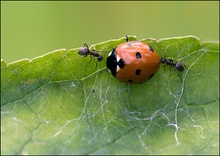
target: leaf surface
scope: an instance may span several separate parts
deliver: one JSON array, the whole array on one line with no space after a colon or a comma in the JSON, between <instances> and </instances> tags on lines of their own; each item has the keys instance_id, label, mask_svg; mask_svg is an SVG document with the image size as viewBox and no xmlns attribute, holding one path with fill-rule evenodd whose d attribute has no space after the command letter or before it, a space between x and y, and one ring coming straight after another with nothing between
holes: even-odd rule
<instances>
[{"instance_id":1,"label":"leaf surface","mask_svg":"<svg viewBox=\"0 0 220 156\"><path fill-rule=\"evenodd\" d=\"M1 142L1 154L219 154L219 43L202 42L195 36L184 36L157 40L151 39L140 40L152 46L161 56L172 57L175 61L183 62L186 66L184 72L180 73L162 65L155 76L143 84L131 85L120 82L111 75L106 68L106 57L111 50L119 44L125 42L125 37L92 45L89 49L103 50L104 61L98 62L96 67L96 62L88 56L84 58L77 54L79 48L67 50L63 49L57 50L31 60L25 59L8 64L1 60ZM136 40L136 36L130 36L128 40Z\"/></svg>"}]
</instances>

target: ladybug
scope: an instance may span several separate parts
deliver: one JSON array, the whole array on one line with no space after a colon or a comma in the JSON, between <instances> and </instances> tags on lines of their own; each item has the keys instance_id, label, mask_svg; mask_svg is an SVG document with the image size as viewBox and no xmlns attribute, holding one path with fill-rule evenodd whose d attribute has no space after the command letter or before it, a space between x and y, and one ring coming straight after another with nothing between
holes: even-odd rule
<instances>
[{"instance_id":1,"label":"ladybug","mask_svg":"<svg viewBox=\"0 0 220 156\"><path fill-rule=\"evenodd\" d=\"M86 57L88 55L90 55L91 59L93 57L97 57L97 61L102 61L103 60L103 56L95 51L93 51L89 50L89 48L87 44L84 44L84 47L79 50L78 53L80 55L82 55Z\"/></svg>"},{"instance_id":2,"label":"ladybug","mask_svg":"<svg viewBox=\"0 0 220 156\"><path fill-rule=\"evenodd\" d=\"M117 79L126 83L133 84L138 84L142 83L146 81L154 75L158 70L160 66L160 58L156 51L150 46L143 42L137 41L132 41L128 42L128 37L126 37L126 42L119 45L110 52L107 59L107 67L113 76L117 78Z\"/></svg>"},{"instance_id":3,"label":"ladybug","mask_svg":"<svg viewBox=\"0 0 220 156\"><path fill-rule=\"evenodd\" d=\"M167 59L168 58L162 58L160 59L162 64L164 64L166 66L170 66L170 70L171 68L175 68L173 69L176 70L180 72L183 72L186 67L185 64L178 62L173 62L175 61L171 58Z\"/></svg>"}]
</instances>

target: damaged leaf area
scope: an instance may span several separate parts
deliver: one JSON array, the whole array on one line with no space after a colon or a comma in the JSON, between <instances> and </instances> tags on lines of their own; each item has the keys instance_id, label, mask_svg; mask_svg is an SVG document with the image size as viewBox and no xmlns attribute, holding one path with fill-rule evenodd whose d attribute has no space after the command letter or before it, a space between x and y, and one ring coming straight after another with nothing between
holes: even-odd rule
<instances>
[{"instance_id":1,"label":"damaged leaf area","mask_svg":"<svg viewBox=\"0 0 220 156\"><path fill-rule=\"evenodd\" d=\"M101 62L96 62L96 58L78 56L78 48L68 50L60 49L32 59L24 59L8 64L1 60L1 154L219 154L219 43L201 42L196 36L184 36L156 40L152 39L142 39L141 41L146 43L153 47L161 57L170 57L179 62L183 62L186 66L184 72L180 73L162 65L153 78L142 84L130 85L119 81L110 74L106 67L106 59L111 49L126 41L125 37L110 40L92 45L90 49L100 50L104 58ZM136 36L129 36L129 40L136 40Z\"/></svg>"}]
</instances>

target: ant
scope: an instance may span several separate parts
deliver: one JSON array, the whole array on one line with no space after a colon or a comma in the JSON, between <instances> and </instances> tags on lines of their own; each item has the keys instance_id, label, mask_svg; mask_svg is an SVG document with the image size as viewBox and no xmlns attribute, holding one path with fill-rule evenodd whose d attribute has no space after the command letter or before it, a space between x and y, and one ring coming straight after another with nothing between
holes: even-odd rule
<instances>
[{"instance_id":1,"label":"ant","mask_svg":"<svg viewBox=\"0 0 220 156\"><path fill-rule=\"evenodd\" d=\"M84 44L84 47L79 50L78 53L80 55L82 55L86 57L87 55L91 55L90 56L92 60L92 57L97 57L97 61L99 61L99 62L103 60L103 56L98 53L97 52L93 50L94 51L89 50L89 48L87 44Z\"/></svg>"},{"instance_id":2,"label":"ant","mask_svg":"<svg viewBox=\"0 0 220 156\"><path fill-rule=\"evenodd\" d=\"M177 62L173 62L175 61L171 58L167 59L168 58L161 58L160 61L163 65L164 63L164 66L170 66L170 68L174 68L174 70L176 70L180 72L183 72L186 67L184 63Z\"/></svg>"},{"instance_id":3,"label":"ant","mask_svg":"<svg viewBox=\"0 0 220 156\"><path fill-rule=\"evenodd\" d=\"M186 67L184 63L178 62L173 62L175 61L171 58L166 58L164 51L165 50L162 50L164 55L164 57L161 57L160 61L162 65L163 64L164 64L164 68L165 70L165 66L170 66L170 70L171 68L175 68L173 69L176 70L180 72L183 72Z\"/></svg>"}]
</instances>

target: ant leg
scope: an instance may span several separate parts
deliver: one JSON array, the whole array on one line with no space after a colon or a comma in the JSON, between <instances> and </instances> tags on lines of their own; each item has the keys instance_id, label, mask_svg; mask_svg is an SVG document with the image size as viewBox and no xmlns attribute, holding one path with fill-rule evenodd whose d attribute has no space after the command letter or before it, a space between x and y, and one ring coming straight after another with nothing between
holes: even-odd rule
<instances>
[{"instance_id":1,"label":"ant leg","mask_svg":"<svg viewBox=\"0 0 220 156\"><path fill-rule=\"evenodd\" d=\"M96 44L92 50L94 52L96 52Z\"/></svg>"},{"instance_id":2,"label":"ant leg","mask_svg":"<svg viewBox=\"0 0 220 156\"><path fill-rule=\"evenodd\" d=\"M97 66L99 61L94 58L94 61L96 64L95 68L97 68Z\"/></svg>"},{"instance_id":3,"label":"ant leg","mask_svg":"<svg viewBox=\"0 0 220 156\"><path fill-rule=\"evenodd\" d=\"M89 62L91 62L92 58L93 58L91 54L90 57L91 58Z\"/></svg>"},{"instance_id":4,"label":"ant leg","mask_svg":"<svg viewBox=\"0 0 220 156\"><path fill-rule=\"evenodd\" d=\"M170 74L171 72L171 68L172 68L174 67L170 66ZM174 68L174 70L175 70L175 69Z\"/></svg>"},{"instance_id":5,"label":"ant leg","mask_svg":"<svg viewBox=\"0 0 220 156\"><path fill-rule=\"evenodd\" d=\"M84 44L84 48L85 46L88 50L89 49L88 45L85 43Z\"/></svg>"},{"instance_id":6,"label":"ant leg","mask_svg":"<svg viewBox=\"0 0 220 156\"><path fill-rule=\"evenodd\" d=\"M164 66L164 70L166 71L165 67L165 63Z\"/></svg>"},{"instance_id":7,"label":"ant leg","mask_svg":"<svg viewBox=\"0 0 220 156\"><path fill-rule=\"evenodd\" d=\"M178 74L177 74L182 80L183 77Z\"/></svg>"},{"instance_id":8,"label":"ant leg","mask_svg":"<svg viewBox=\"0 0 220 156\"><path fill-rule=\"evenodd\" d=\"M95 67L96 69L98 64L96 60L96 65Z\"/></svg>"}]
</instances>

